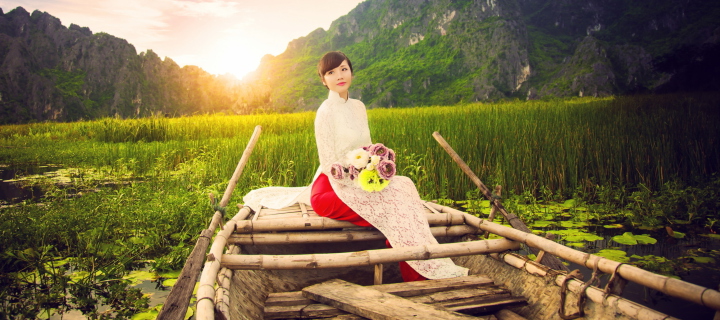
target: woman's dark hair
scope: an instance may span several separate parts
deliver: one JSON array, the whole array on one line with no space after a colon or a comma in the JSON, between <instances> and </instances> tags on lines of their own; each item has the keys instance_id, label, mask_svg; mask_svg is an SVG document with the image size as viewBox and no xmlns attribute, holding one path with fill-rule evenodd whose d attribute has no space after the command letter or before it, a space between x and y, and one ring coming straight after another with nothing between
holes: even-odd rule
<instances>
[{"instance_id":1,"label":"woman's dark hair","mask_svg":"<svg viewBox=\"0 0 720 320\"><path fill-rule=\"evenodd\" d=\"M325 54L321 59L318 64L318 74L322 81L325 74L329 71L338 67L342 62L346 60L352 75L353 71L352 63L349 58L343 53L339 51L332 51Z\"/></svg>"}]
</instances>

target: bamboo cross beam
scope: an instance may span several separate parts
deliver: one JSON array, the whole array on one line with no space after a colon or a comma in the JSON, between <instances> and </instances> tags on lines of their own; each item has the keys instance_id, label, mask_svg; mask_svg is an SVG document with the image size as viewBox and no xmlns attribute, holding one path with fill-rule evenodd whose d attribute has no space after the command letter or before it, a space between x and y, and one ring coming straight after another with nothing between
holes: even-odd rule
<instances>
[{"instance_id":1,"label":"bamboo cross beam","mask_svg":"<svg viewBox=\"0 0 720 320\"><path fill-rule=\"evenodd\" d=\"M385 249L340 253L314 254L286 255L223 255L221 261L222 266L231 269L256 270L312 269L337 268L360 266L372 266L378 264L414 260L423 260L499 252L519 249L519 243L505 239L497 239L493 240L482 240L467 242L453 243Z\"/></svg>"},{"instance_id":2,"label":"bamboo cross beam","mask_svg":"<svg viewBox=\"0 0 720 320\"><path fill-rule=\"evenodd\" d=\"M432 135L451 157L461 168L462 170L473 182L481 191L485 196L497 209L514 228L524 232L531 233L530 229L514 214L507 212L500 200L494 197L491 192L479 178L474 173L470 168L460 157L438 132L434 132ZM549 256L544 258L543 264L554 269L569 271L556 257ZM538 255L538 249L531 248L534 254Z\"/></svg>"},{"instance_id":3,"label":"bamboo cross beam","mask_svg":"<svg viewBox=\"0 0 720 320\"><path fill-rule=\"evenodd\" d=\"M217 210L214 214L209 227L202 231L201 235L186 262L176 283L172 288L157 318L160 320L171 319L169 320L182 319L186 313L195 284L203 264L204 257L211 237L222 219L222 213ZM220 203L220 207L226 207L229 201L230 197L236 186L240 176L252 152L261 132L261 126L256 126L252 135L235 170L233 175L230 180ZM246 210L248 214L250 210Z\"/></svg>"},{"instance_id":4,"label":"bamboo cross beam","mask_svg":"<svg viewBox=\"0 0 720 320\"><path fill-rule=\"evenodd\" d=\"M249 233L267 231L296 231L301 230L305 231L314 230L320 230L342 228L356 228L358 226L346 221L341 221L323 217L312 217L308 218L274 219L268 220L248 220L238 221L236 228L236 233ZM453 213L449 214L445 213L439 214L433 214L429 213L425 215L430 225L439 225L448 226L465 224L464 219L462 214Z\"/></svg>"},{"instance_id":5,"label":"bamboo cross beam","mask_svg":"<svg viewBox=\"0 0 720 320\"><path fill-rule=\"evenodd\" d=\"M267 233L233 234L228 239L228 244L247 245L268 245L291 244L324 243L339 243L363 241L385 240L386 238L380 231L374 230L346 230L342 231L329 231L311 232L307 231L279 233ZM431 227L430 230L434 237L454 237L463 236L469 234L476 234L479 229L466 225Z\"/></svg>"}]
</instances>

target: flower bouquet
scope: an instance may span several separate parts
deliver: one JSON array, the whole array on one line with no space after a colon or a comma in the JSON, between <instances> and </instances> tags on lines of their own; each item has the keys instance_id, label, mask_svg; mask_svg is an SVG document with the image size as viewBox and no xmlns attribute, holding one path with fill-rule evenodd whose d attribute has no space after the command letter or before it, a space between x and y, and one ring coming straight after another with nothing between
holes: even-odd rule
<instances>
[{"instance_id":1,"label":"flower bouquet","mask_svg":"<svg viewBox=\"0 0 720 320\"><path fill-rule=\"evenodd\" d=\"M338 179L349 178L354 181L357 181L362 189L369 192L381 191L389 184L390 180L396 173L395 154L393 150L388 148L379 142L375 144L350 151L347 156L345 165L338 163L333 164L331 168L331 174L333 178Z\"/></svg>"}]
</instances>

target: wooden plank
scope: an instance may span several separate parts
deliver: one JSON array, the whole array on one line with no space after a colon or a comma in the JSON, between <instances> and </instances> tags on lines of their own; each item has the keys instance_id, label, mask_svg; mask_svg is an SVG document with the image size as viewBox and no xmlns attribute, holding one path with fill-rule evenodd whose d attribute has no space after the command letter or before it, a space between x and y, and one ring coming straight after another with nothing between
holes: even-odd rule
<instances>
[{"instance_id":1,"label":"wooden plank","mask_svg":"<svg viewBox=\"0 0 720 320\"><path fill-rule=\"evenodd\" d=\"M268 320L273 319L286 319L290 318L309 319L337 316L338 315L347 314L347 312L341 310L324 304L314 303L300 306L265 306L264 311L264 319Z\"/></svg>"},{"instance_id":2,"label":"wooden plank","mask_svg":"<svg viewBox=\"0 0 720 320\"><path fill-rule=\"evenodd\" d=\"M505 297L500 298L494 298L483 301L479 301L472 303L465 302L461 304L445 303L435 304L449 310L472 314L481 313L485 314L486 313L496 312L504 308L526 305L527 301L523 298Z\"/></svg>"},{"instance_id":3,"label":"wooden plank","mask_svg":"<svg viewBox=\"0 0 720 320\"><path fill-rule=\"evenodd\" d=\"M158 319L179 319L183 317L187 311L188 305L198 277L200 273L205 258L205 254L214 230L204 229L201 233L191 254L189 255L176 283L162 308Z\"/></svg>"},{"instance_id":4,"label":"wooden plank","mask_svg":"<svg viewBox=\"0 0 720 320\"><path fill-rule=\"evenodd\" d=\"M464 303L468 304L491 299L500 296L505 297L510 296L510 292L506 289L495 286L490 286L488 287L472 288L448 291L437 292L418 296L406 297L407 298L414 302L429 304L440 303L454 303L454 305L461 305Z\"/></svg>"},{"instance_id":5,"label":"wooden plank","mask_svg":"<svg viewBox=\"0 0 720 320\"><path fill-rule=\"evenodd\" d=\"M406 299L418 303L433 304L464 313L485 313L494 312L501 308L520 305L525 303L524 299L511 297L508 290L492 284L488 285L483 281L478 281L478 285L468 288L454 289L451 281L458 278L446 279L411 282L396 284L374 286L370 287L385 292L399 292L406 295ZM271 293L265 303L265 319L277 319L286 318L290 315L305 318L313 318L327 315L332 313L327 309L315 306L311 309L306 308L316 302L302 296L302 292L284 292L280 293ZM412 284L432 283L437 281L439 285L425 286L433 289L427 291L419 290L397 290L398 288ZM442 288L442 282L449 284L452 288ZM470 276L477 279L470 280L482 280L482 277ZM317 308L323 313L312 313ZM440 290L447 289L443 291L435 291Z\"/></svg>"},{"instance_id":6,"label":"wooden plank","mask_svg":"<svg viewBox=\"0 0 720 320\"><path fill-rule=\"evenodd\" d=\"M380 291L390 293L402 297L415 296L423 294L467 288L482 286L489 286L494 284L492 279L482 275L472 275L470 276L432 280L400 283L386 284L378 286L373 286L373 288Z\"/></svg>"},{"instance_id":7,"label":"wooden plank","mask_svg":"<svg viewBox=\"0 0 720 320\"><path fill-rule=\"evenodd\" d=\"M474 319L476 318L429 305L412 302L406 299L363 286L353 284L342 280L334 279L302 289L303 295L309 298L351 313L375 320L404 319L413 319L417 320L426 319Z\"/></svg>"},{"instance_id":8,"label":"wooden plank","mask_svg":"<svg viewBox=\"0 0 720 320\"><path fill-rule=\"evenodd\" d=\"M377 290L403 297L409 297L440 292L469 288L495 287L493 281L485 276L481 275L471 275L471 276L432 280L411 282L386 284L371 287ZM303 297L301 291L293 292L270 293L265 303L266 306L285 305L298 305L307 304L312 301Z\"/></svg>"},{"instance_id":9,"label":"wooden plank","mask_svg":"<svg viewBox=\"0 0 720 320\"><path fill-rule=\"evenodd\" d=\"M495 315L498 319L499 320L527 320L527 319L511 311L506 309L503 309L495 313Z\"/></svg>"}]
</instances>

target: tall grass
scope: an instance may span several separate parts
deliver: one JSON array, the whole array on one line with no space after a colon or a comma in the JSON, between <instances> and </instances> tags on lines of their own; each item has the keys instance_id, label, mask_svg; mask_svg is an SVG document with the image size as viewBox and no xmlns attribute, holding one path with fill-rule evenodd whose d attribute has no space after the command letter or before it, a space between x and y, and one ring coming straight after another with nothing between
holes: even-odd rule
<instances>
[{"instance_id":1,"label":"tall grass","mask_svg":"<svg viewBox=\"0 0 720 320\"><path fill-rule=\"evenodd\" d=\"M505 102L489 104L478 103L459 106L368 110L373 141L384 143L397 151L401 160L401 171L409 172L420 169L427 174L419 188L424 196L461 198L474 187L431 137L431 133L438 130L487 184L501 184L511 191L537 193L543 187L557 194L570 195L580 189L591 189L598 185L646 186L657 188L675 178L687 182L719 171L720 165L719 95L715 94L691 95L639 96L597 99L587 98L551 101ZM174 118L114 119L72 123L50 123L0 127L0 145L8 147L0 149L0 162L60 163L65 165L112 166L120 159L133 159L134 169L141 175L151 175L160 168L171 169L201 152L209 152L217 156L211 161L215 171L209 178L224 182L231 173L255 125L263 125L263 134L247 168L241 190L266 184L303 185L309 183L318 164L313 132L314 112L285 115L225 116L221 115Z\"/></svg>"},{"instance_id":2,"label":"tall grass","mask_svg":"<svg viewBox=\"0 0 720 320\"><path fill-rule=\"evenodd\" d=\"M52 163L99 173L112 180L131 180L130 184L74 196L97 185L75 186L77 193L46 180L47 198L42 206L30 201L0 211L0 313L34 319L40 311L79 309L92 318L98 314L97 304L111 304L117 314L131 314L145 308L141 293L121 277L138 261L151 261L155 271L179 269L212 213L206 197L208 192L221 194L256 124L263 126L263 133L237 187L230 207L243 201L240 196L255 188L272 185L299 186L309 184L318 164L313 128L314 113L241 116L211 115L176 118L117 119L112 118L83 122L0 126L0 165L19 166ZM656 219L665 211L681 211L677 203L687 203L688 221L695 215L715 224L717 204L707 206L711 212L695 210L719 188L697 189L687 187L720 170L720 94L686 96L676 95L497 103L405 109L377 109L368 111L373 141L382 142L398 152L399 172L415 180L422 197L463 199L476 189L431 137L438 130L487 185L501 184L512 193L562 197L599 192L599 198L616 197L616 190L638 190L631 196L640 220ZM662 190L661 196L653 198L650 189ZM668 186L683 187L679 192L667 191ZM70 266L53 267L66 260Z\"/></svg>"}]
</instances>

